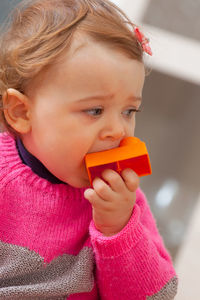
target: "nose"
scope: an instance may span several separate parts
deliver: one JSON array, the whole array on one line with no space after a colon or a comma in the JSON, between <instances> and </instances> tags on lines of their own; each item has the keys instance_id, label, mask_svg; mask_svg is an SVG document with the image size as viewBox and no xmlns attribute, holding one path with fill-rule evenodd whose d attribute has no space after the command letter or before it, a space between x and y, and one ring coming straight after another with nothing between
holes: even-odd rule
<instances>
[{"instance_id":1,"label":"nose","mask_svg":"<svg viewBox=\"0 0 200 300\"><path fill-rule=\"evenodd\" d=\"M100 135L100 139L103 140L120 140L126 136L127 136L127 131L125 123L120 119L122 118L114 117L109 117L106 122L105 121L102 130L101 128Z\"/></svg>"}]
</instances>

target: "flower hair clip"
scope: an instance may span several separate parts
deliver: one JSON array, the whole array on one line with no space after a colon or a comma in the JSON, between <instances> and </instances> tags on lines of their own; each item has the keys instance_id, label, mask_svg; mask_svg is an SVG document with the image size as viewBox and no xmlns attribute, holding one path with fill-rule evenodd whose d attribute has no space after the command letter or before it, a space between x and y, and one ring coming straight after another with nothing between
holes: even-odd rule
<instances>
[{"instance_id":1,"label":"flower hair clip","mask_svg":"<svg viewBox=\"0 0 200 300\"><path fill-rule=\"evenodd\" d=\"M149 39L145 37L145 35L141 32L137 26L136 27L135 25L134 30L135 35L143 50L143 51L152 56L152 52L151 48L149 44Z\"/></svg>"}]
</instances>

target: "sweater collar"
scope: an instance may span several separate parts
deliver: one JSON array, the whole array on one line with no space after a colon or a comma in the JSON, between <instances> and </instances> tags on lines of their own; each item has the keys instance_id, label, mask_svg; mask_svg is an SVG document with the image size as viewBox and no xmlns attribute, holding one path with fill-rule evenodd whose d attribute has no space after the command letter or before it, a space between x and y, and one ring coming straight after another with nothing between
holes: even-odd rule
<instances>
[{"instance_id":1,"label":"sweater collar","mask_svg":"<svg viewBox=\"0 0 200 300\"><path fill-rule=\"evenodd\" d=\"M21 158L23 163L30 167L34 173L43 178L54 184L65 184L67 183L63 182L52 174L38 159L29 152L27 150L24 146L21 140L22 139L17 138L16 143L17 149Z\"/></svg>"}]
</instances>

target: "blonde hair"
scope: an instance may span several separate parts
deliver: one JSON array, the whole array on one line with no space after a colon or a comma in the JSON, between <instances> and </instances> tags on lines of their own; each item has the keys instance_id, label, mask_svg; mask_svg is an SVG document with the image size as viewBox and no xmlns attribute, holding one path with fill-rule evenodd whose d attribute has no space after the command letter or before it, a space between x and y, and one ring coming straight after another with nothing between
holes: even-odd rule
<instances>
[{"instance_id":1,"label":"blonde hair","mask_svg":"<svg viewBox=\"0 0 200 300\"><path fill-rule=\"evenodd\" d=\"M9 25L0 37L0 125L7 131L15 135L16 133L8 124L4 116L4 111L2 99L8 88L13 88L23 93L29 82L45 67L53 63L56 58L65 50L70 48L75 33L80 31L85 33L95 41L101 42L108 46L121 51L130 58L135 59L139 61L143 61L143 52L133 32L134 25L124 13L114 4L108 0L27 0L21 2L12 13Z\"/></svg>"}]
</instances>

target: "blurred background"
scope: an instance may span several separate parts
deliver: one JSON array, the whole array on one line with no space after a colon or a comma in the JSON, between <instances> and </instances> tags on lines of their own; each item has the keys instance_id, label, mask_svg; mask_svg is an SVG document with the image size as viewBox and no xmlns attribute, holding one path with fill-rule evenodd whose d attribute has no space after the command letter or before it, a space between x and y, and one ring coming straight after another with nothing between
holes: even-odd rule
<instances>
[{"instance_id":1,"label":"blurred background","mask_svg":"<svg viewBox=\"0 0 200 300\"><path fill-rule=\"evenodd\" d=\"M142 114L138 114L137 120L136 135L145 142L149 151L153 171L152 175L141 179L141 186L147 196L153 213L157 221L158 228L173 259L180 280L178 296L175 300L200 300L200 288L198 281L200 270L200 180L199 172L200 168L200 48L200 0L112 0L124 10L134 23L139 25L150 41L153 52L153 57L146 56L145 60L147 67L151 72L146 78L143 96ZM0 0L0 24L4 20L10 10L20 0Z\"/></svg>"},{"instance_id":2,"label":"blurred background","mask_svg":"<svg viewBox=\"0 0 200 300\"><path fill-rule=\"evenodd\" d=\"M143 94L143 101L142 112L137 117L136 135L146 142L149 152L153 171L152 175L141 179L141 185L148 198L150 205L156 219L159 230L172 256L179 279L179 291L176 300L200 300L199 278L200 274L200 178L199 174L200 166L200 38L200 0L120 0L112 1L119 5L127 14L134 23L138 24L149 39L153 52L153 57L146 57L146 67L151 69L151 73L147 76Z\"/></svg>"}]
</instances>

